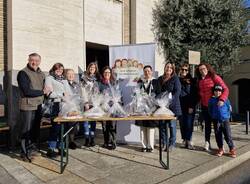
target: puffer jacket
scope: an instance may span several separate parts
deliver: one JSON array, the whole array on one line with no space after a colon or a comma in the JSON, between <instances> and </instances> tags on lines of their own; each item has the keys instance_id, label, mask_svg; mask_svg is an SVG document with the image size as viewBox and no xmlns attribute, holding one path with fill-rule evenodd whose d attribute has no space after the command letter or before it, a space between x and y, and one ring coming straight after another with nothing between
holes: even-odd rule
<instances>
[{"instance_id":1,"label":"puffer jacket","mask_svg":"<svg viewBox=\"0 0 250 184\"><path fill-rule=\"evenodd\" d=\"M220 99L213 96L209 101L208 107L208 111L210 115L213 118L211 119L219 120L219 122L222 122L227 120L227 122L230 118L230 102L227 98L224 102L223 106L218 106L217 104Z\"/></svg>"},{"instance_id":2,"label":"puffer jacket","mask_svg":"<svg viewBox=\"0 0 250 184\"><path fill-rule=\"evenodd\" d=\"M212 88L213 88L215 84L218 84L222 86L223 90L223 92L219 99L222 101L225 101L228 97L229 93L229 89L228 88L224 82L219 75L215 75L213 79L210 75L205 75L207 76L203 79L200 79L198 82L199 94L202 107L203 106L208 107L208 103L209 99L213 96Z\"/></svg>"}]
</instances>

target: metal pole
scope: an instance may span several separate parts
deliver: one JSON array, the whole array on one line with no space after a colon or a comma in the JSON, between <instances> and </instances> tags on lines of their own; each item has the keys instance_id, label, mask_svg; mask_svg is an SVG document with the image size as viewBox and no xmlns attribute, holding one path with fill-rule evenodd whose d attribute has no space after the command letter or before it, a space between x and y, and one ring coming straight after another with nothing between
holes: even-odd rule
<instances>
[{"instance_id":1,"label":"metal pole","mask_svg":"<svg viewBox=\"0 0 250 184\"><path fill-rule=\"evenodd\" d=\"M195 66L196 65L192 64L192 76L194 79L195 75Z\"/></svg>"},{"instance_id":2,"label":"metal pole","mask_svg":"<svg viewBox=\"0 0 250 184\"><path fill-rule=\"evenodd\" d=\"M248 134L248 130L249 122L249 111L247 111L247 115L246 124L246 134Z\"/></svg>"}]
</instances>

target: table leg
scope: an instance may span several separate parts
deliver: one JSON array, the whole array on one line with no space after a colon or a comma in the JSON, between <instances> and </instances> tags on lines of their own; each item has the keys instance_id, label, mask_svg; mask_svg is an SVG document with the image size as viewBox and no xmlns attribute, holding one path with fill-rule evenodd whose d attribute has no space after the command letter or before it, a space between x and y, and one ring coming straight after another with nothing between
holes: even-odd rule
<instances>
[{"instance_id":1,"label":"table leg","mask_svg":"<svg viewBox=\"0 0 250 184\"><path fill-rule=\"evenodd\" d=\"M60 173L62 174L64 170L64 163L63 159L64 147L64 136L63 138L64 134L64 123L59 124L61 125L61 132L60 145L61 153L61 157L60 162L61 160L60 167Z\"/></svg>"},{"instance_id":2,"label":"table leg","mask_svg":"<svg viewBox=\"0 0 250 184\"><path fill-rule=\"evenodd\" d=\"M69 148L68 150L69 142L69 134L73 129L77 123L75 123L64 135L64 123L61 123L61 135L60 135L61 137L60 142L61 156L60 163L61 161L60 166L60 173L62 174L68 163L69 157ZM63 158L63 154L65 150L66 148L66 161L64 162ZM65 143L64 140L64 136L65 138Z\"/></svg>"},{"instance_id":3,"label":"table leg","mask_svg":"<svg viewBox=\"0 0 250 184\"><path fill-rule=\"evenodd\" d=\"M167 162L166 169L169 169L169 140L168 136L169 138L168 133L168 125L170 122L171 121L166 121L165 125L166 127L166 136L167 140L166 144L167 154Z\"/></svg>"},{"instance_id":4,"label":"table leg","mask_svg":"<svg viewBox=\"0 0 250 184\"><path fill-rule=\"evenodd\" d=\"M168 120L166 123L162 122L163 126L165 123L166 127L167 132L166 130L166 132L167 142L165 146L166 146L167 154L167 161L165 162L163 161L162 156L164 152L163 148L162 147L162 139L161 141L162 134L161 129L162 127L160 121L159 124L159 128L158 126L159 132L159 160L160 164L164 167L162 168L169 169L169 150L168 135Z\"/></svg>"},{"instance_id":5,"label":"table leg","mask_svg":"<svg viewBox=\"0 0 250 184\"><path fill-rule=\"evenodd\" d=\"M68 164L69 152L68 145L69 147L69 136L67 133L66 138L66 166Z\"/></svg>"}]
</instances>

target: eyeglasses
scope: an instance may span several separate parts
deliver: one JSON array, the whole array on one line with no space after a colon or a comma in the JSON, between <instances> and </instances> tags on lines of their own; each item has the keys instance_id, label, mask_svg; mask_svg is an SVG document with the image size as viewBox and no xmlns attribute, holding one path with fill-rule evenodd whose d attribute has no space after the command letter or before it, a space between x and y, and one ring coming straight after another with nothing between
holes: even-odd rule
<instances>
[{"instance_id":1,"label":"eyeglasses","mask_svg":"<svg viewBox=\"0 0 250 184\"><path fill-rule=\"evenodd\" d=\"M182 68L181 71L186 71L187 73L188 69Z\"/></svg>"}]
</instances>

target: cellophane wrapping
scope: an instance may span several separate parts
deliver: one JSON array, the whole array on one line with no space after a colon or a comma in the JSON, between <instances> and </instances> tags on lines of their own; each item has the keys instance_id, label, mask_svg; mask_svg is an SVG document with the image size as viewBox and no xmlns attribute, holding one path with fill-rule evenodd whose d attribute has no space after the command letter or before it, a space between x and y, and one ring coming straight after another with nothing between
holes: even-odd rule
<instances>
[{"instance_id":1,"label":"cellophane wrapping","mask_svg":"<svg viewBox=\"0 0 250 184\"><path fill-rule=\"evenodd\" d=\"M143 116L150 115L155 111L156 107L154 101L154 96L146 93L138 87L136 87L133 92L132 99L132 101L128 104L127 104L125 108L128 114L132 116Z\"/></svg>"},{"instance_id":2,"label":"cellophane wrapping","mask_svg":"<svg viewBox=\"0 0 250 184\"><path fill-rule=\"evenodd\" d=\"M174 114L169 108L169 106L172 100L172 94L167 92L165 92L161 94L155 99L155 102L158 107L158 108L153 114L153 116L161 116L168 115L173 116Z\"/></svg>"},{"instance_id":3,"label":"cellophane wrapping","mask_svg":"<svg viewBox=\"0 0 250 184\"><path fill-rule=\"evenodd\" d=\"M124 117L128 116L128 115L124 109L123 108L121 104L122 104L122 97L120 89L119 91L119 87L118 85L116 86L112 86L110 87L111 95L110 107L108 111L108 115L112 117Z\"/></svg>"},{"instance_id":4,"label":"cellophane wrapping","mask_svg":"<svg viewBox=\"0 0 250 184\"><path fill-rule=\"evenodd\" d=\"M59 115L65 118L80 117L82 115L81 110L81 99L80 95L70 95L72 96L67 96L63 98L63 103L62 101L60 110Z\"/></svg>"},{"instance_id":5,"label":"cellophane wrapping","mask_svg":"<svg viewBox=\"0 0 250 184\"><path fill-rule=\"evenodd\" d=\"M89 104L93 107L83 113L84 116L89 117L101 117L106 115L106 114L102 108L101 105L102 100L103 96L99 93L94 93L96 94L92 94L89 98Z\"/></svg>"}]
</instances>

